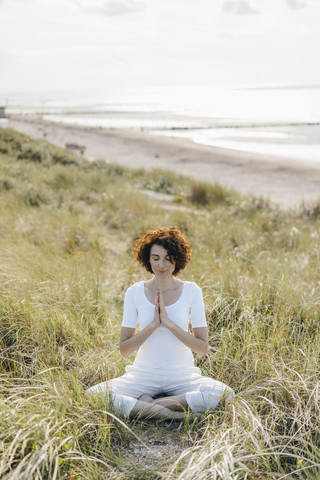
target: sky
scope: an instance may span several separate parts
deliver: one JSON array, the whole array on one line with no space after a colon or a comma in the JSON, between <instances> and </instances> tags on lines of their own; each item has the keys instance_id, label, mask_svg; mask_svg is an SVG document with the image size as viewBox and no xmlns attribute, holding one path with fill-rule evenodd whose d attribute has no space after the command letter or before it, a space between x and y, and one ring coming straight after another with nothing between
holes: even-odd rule
<instances>
[{"instance_id":1,"label":"sky","mask_svg":"<svg viewBox=\"0 0 320 480\"><path fill-rule=\"evenodd\" d=\"M110 89L146 87L170 85L219 84L320 84L320 0L0 0L0 92L101 91Z\"/></svg>"}]
</instances>

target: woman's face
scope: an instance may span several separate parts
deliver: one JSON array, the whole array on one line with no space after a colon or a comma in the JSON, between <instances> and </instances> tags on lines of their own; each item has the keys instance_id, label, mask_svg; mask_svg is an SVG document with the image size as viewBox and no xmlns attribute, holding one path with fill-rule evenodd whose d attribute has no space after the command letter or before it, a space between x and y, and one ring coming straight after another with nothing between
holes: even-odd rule
<instances>
[{"instance_id":1,"label":"woman's face","mask_svg":"<svg viewBox=\"0 0 320 480\"><path fill-rule=\"evenodd\" d=\"M160 245L153 244L150 250L150 262L151 268L154 274L162 276L172 275L175 269L175 261L171 260L170 256L165 248Z\"/></svg>"}]
</instances>

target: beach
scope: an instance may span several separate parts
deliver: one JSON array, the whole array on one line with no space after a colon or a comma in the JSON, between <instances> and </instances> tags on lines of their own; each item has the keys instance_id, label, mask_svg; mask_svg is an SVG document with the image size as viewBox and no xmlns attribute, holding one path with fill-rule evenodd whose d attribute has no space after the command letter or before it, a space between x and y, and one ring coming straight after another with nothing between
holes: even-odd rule
<instances>
[{"instance_id":1,"label":"beach","mask_svg":"<svg viewBox=\"0 0 320 480\"><path fill-rule=\"evenodd\" d=\"M85 156L90 160L100 159L131 168L165 169L200 180L220 184L225 187L235 189L242 193L263 197L284 208L297 208L303 204L310 205L320 200L320 163L314 162L240 151L197 144L188 139L157 135L148 131L88 127L47 121L39 116L13 115L10 119L10 127L31 137L44 139L64 149L67 142L86 146ZM292 127L303 136L304 130L308 128L308 137L320 138L320 125L302 125ZM273 131L277 128L281 131L281 127L273 127Z\"/></svg>"}]
</instances>

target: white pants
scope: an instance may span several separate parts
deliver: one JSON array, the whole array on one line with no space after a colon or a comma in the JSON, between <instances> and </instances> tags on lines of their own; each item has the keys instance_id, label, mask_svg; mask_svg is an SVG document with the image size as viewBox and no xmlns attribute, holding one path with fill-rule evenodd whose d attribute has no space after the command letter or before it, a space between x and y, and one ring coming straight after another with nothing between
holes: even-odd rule
<instances>
[{"instance_id":1,"label":"white pants","mask_svg":"<svg viewBox=\"0 0 320 480\"><path fill-rule=\"evenodd\" d=\"M132 366L126 366L126 373L122 376L96 385L88 389L86 393L90 395L96 395L101 394L109 397L116 410L121 411L125 416L129 416L136 403L138 398L143 394L147 394L153 397L163 394L169 396L185 394L187 403L193 412L203 412L207 410L214 410L221 399L229 399L233 397L234 393L232 389L220 381L208 377L202 376L199 368L195 367L190 370L182 371L166 371L154 369L143 369Z\"/></svg>"}]
</instances>

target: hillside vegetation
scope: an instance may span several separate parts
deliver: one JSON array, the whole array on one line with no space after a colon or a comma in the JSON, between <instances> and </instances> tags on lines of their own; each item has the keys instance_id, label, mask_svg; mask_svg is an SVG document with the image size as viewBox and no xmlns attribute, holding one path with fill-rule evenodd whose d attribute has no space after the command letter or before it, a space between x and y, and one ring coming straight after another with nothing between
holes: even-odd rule
<instances>
[{"instance_id":1,"label":"hillside vegetation","mask_svg":"<svg viewBox=\"0 0 320 480\"><path fill-rule=\"evenodd\" d=\"M166 171L127 170L112 163L92 162L42 141L37 141L11 130L0 130L0 477L12 480L149 479L209 480L320 479L320 394L319 371L320 345L320 205L303 206L296 212L283 211L258 198L244 197L215 185L200 184ZM124 293L130 284L147 277L132 260L132 241L146 229L177 225L188 237L193 247L193 260L180 278L197 282L203 290L210 333L210 348L207 357L195 360L203 373L228 383L238 395L228 407L202 417L199 421L178 425L118 418L110 405L89 400L84 393L89 386L124 373L125 365L133 360L121 358L118 347ZM170 194L172 203L147 200L144 189Z\"/></svg>"}]
</instances>

